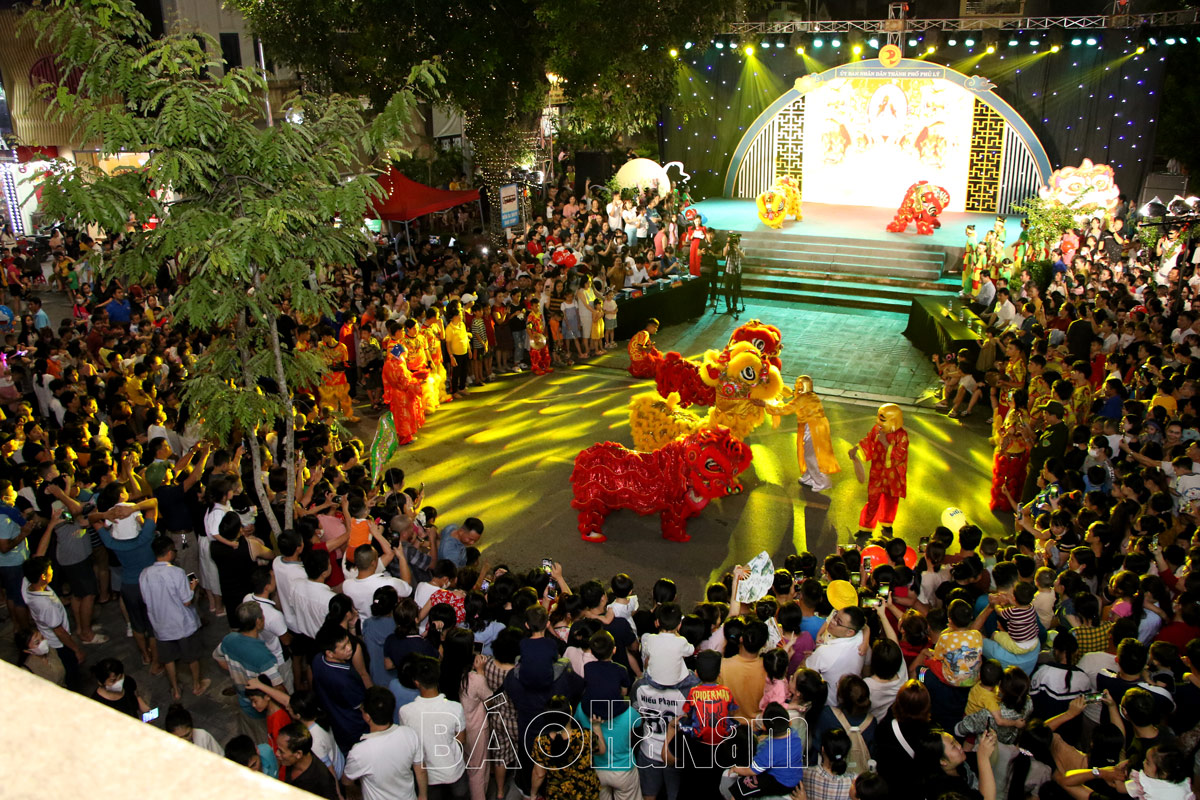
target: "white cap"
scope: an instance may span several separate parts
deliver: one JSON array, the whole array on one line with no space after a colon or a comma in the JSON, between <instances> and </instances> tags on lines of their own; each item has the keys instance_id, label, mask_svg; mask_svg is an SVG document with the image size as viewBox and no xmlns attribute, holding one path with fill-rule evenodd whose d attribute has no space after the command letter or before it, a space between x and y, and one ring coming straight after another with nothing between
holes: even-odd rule
<instances>
[{"instance_id":1,"label":"white cap","mask_svg":"<svg viewBox=\"0 0 1200 800\"><path fill-rule=\"evenodd\" d=\"M474 303L477 299L477 296L473 294L469 293L465 294L461 297L461 302L464 304Z\"/></svg>"}]
</instances>

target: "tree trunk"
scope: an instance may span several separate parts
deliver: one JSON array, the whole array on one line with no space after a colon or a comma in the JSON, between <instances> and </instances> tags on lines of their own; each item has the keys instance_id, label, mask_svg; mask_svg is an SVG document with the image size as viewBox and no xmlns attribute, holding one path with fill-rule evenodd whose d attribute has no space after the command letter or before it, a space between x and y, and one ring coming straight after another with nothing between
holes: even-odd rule
<instances>
[{"instance_id":1,"label":"tree trunk","mask_svg":"<svg viewBox=\"0 0 1200 800\"><path fill-rule=\"evenodd\" d=\"M280 340L276 318L270 318L269 324L278 390L283 399L286 416L285 420L284 465L288 471L286 505L282 525L284 530L293 528L295 503L299 477L296 470L294 425L295 419L294 403L286 378ZM261 277L256 272L255 281L257 286L261 287Z\"/></svg>"},{"instance_id":2,"label":"tree trunk","mask_svg":"<svg viewBox=\"0 0 1200 800\"><path fill-rule=\"evenodd\" d=\"M267 488L262 479L262 462L260 446L258 440L258 428L257 427L248 435L252 459L254 487L273 534L277 538L282 531L280 524L272 510ZM250 369L250 352L249 348L250 334L245 311L239 317L235 328L237 335L237 347L242 366L243 389L247 391L255 391L257 386Z\"/></svg>"},{"instance_id":3,"label":"tree trunk","mask_svg":"<svg viewBox=\"0 0 1200 800\"><path fill-rule=\"evenodd\" d=\"M464 129L473 146L475 163L484 180L490 219L483 224L484 230L495 248L505 243L504 229L501 225L499 187L511 182L510 173L533 151L530 143L535 134L533 130L534 119L513 121L509 124L497 127L483 123L475 114L464 113ZM520 232L530 219L524 218Z\"/></svg>"}]
</instances>

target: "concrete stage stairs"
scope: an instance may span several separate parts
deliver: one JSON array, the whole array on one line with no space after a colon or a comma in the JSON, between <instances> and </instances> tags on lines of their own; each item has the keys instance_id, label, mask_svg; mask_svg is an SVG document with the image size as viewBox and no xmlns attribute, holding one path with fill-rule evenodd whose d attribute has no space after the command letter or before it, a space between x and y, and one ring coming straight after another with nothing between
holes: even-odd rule
<instances>
[{"instance_id":1,"label":"concrete stage stairs","mask_svg":"<svg viewBox=\"0 0 1200 800\"><path fill-rule=\"evenodd\" d=\"M743 233L743 295L747 297L907 313L915 296L947 297L962 288L958 275L942 278L947 264L947 253L944 247L918 242L854 239L764 231Z\"/></svg>"}]
</instances>

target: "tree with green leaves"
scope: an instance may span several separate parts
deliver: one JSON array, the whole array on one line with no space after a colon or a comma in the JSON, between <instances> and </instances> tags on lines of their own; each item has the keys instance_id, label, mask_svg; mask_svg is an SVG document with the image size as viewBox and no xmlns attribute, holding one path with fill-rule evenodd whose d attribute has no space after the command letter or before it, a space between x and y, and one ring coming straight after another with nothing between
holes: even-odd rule
<instances>
[{"instance_id":1,"label":"tree with green leaves","mask_svg":"<svg viewBox=\"0 0 1200 800\"><path fill-rule=\"evenodd\" d=\"M246 17L273 60L293 66L309 87L363 95L377 106L386 100L412 65L437 58L445 74L444 97L463 112L465 131L474 148L476 163L489 187L491 208L498 208L497 187L506 181L506 173L530 153L537 119L547 100L548 74L557 74L567 107L564 124L578 130L598 131L610 138L644 131L655 125L662 105L675 97L680 54L689 41L705 46L727 20L739 18L746 5L763 5L762 0L729 3L718 0L504 0L498 2L394 0L375 2L368 0L230 0Z\"/></svg>"},{"instance_id":2,"label":"tree with green leaves","mask_svg":"<svg viewBox=\"0 0 1200 800\"><path fill-rule=\"evenodd\" d=\"M96 224L108 232L126 231L127 245L98 267L101 278L149 285L163 266L171 263L179 285L167 309L176 324L194 332L206 345L189 368L183 396L211 439L227 443L236 431L252 436L284 422L284 460L289 475L285 518L278 521L270 511L259 448L251 447L256 491L274 533L291 526L297 478L292 387L315 384L322 368L313 354L285 352L277 324L286 303L299 315L320 315L331 311L325 292L313 277L334 265L352 263L371 245L358 223L381 191L371 168L380 160L398 157L421 90L433 88L439 75L435 67L415 61L368 118L359 97L341 94L290 96L286 118L267 128L262 115L266 84L257 72L238 68L225 70L209 53L221 52L212 39L179 33L152 39L147 23L130 0L58 0L28 13L27 29L58 55L64 74L78 68L78 89L43 85L49 117L74 124L76 141L94 143L103 154L149 153L144 169L110 175L83 165L58 160L44 181L42 203L47 215L77 225ZM159 219L152 231L137 223Z\"/></svg>"}]
</instances>

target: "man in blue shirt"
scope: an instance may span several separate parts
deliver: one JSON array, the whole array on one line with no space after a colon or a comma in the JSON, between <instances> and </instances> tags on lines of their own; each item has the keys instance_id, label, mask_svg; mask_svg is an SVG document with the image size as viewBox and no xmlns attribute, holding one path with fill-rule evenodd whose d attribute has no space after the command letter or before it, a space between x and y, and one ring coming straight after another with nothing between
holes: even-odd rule
<instances>
[{"instance_id":1,"label":"man in blue shirt","mask_svg":"<svg viewBox=\"0 0 1200 800\"><path fill-rule=\"evenodd\" d=\"M24 630L32 626L30 615L21 594L22 566L29 556L27 537L33 527L15 507L17 494L10 480L0 480L0 584L5 590L7 607L17 629Z\"/></svg>"},{"instance_id":2,"label":"man in blue shirt","mask_svg":"<svg viewBox=\"0 0 1200 800\"><path fill-rule=\"evenodd\" d=\"M40 330L51 327L50 319L42 307L42 302L39 297L33 296L28 299L29 311L33 312L35 330Z\"/></svg>"},{"instance_id":3,"label":"man in blue shirt","mask_svg":"<svg viewBox=\"0 0 1200 800\"><path fill-rule=\"evenodd\" d=\"M460 569L467 565L467 548L475 546L482 537L484 530L484 524L478 518L470 517L465 520L462 525L447 525L442 529L439 539L438 558L452 561Z\"/></svg>"},{"instance_id":4,"label":"man in blue shirt","mask_svg":"<svg viewBox=\"0 0 1200 800\"><path fill-rule=\"evenodd\" d=\"M324 630L317 643L320 653L313 659L312 666L313 687L319 701L330 717L333 735L340 749L347 753L369 729L363 717L361 709L366 693L366 688L360 676L350 663L353 653L353 646L348 632L339 627L330 626Z\"/></svg>"},{"instance_id":5,"label":"man in blue shirt","mask_svg":"<svg viewBox=\"0 0 1200 800\"><path fill-rule=\"evenodd\" d=\"M593 755L593 765L602 786L608 789L616 797L640 795L639 774L635 765L633 746L633 732L641 722L641 717L635 709L627 706L623 712L606 721L596 719L602 723L598 728L598 732L605 743L604 755ZM586 731L592 728L593 720L588 719L581 702L575 709L575 718Z\"/></svg>"},{"instance_id":6,"label":"man in blue shirt","mask_svg":"<svg viewBox=\"0 0 1200 800\"><path fill-rule=\"evenodd\" d=\"M123 288L118 287L114 292L113 297L103 307L107 314L111 323L115 325L121 325L129 323L131 318L131 305L129 301L125 296L125 292Z\"/></svg>"},{"instance_id":7,"label":"man in blue shirt","mask_svg":"<svg viewBox=\"0 0 1200 800\"><path fill-rule=\"evenodd\" d=\"M143 657L143 663L150 664L152 673L157 674L161 667L156 661L150 645L153 634L146 606L138 583L142 571L156 561L151 545L155 535L157 512L157 500L151 497L134 505L128 503L129 495L121 483L114 483L106 487L97 500L96 511L89 515L89 522L96 527L104 546L117 553L121 564L121 593L128 614L133 636ZM133 539L115 539L108 522L126 518L137 512L143 512L145 520L140 531Z\"/></svg>"}]
</instances>

